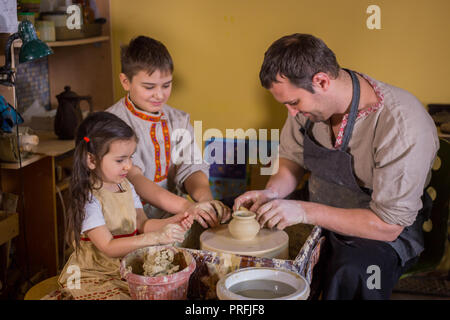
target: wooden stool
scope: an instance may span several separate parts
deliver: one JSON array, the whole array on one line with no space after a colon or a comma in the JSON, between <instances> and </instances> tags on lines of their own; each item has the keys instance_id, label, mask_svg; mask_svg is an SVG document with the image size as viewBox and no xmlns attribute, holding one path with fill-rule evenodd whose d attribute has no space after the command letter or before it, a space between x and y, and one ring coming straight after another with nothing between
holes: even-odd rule
<instances>
[{"instance_id":1,"label":"wooden stool","mask_svg":"<svg viewBox=\"0 0 450 320\"><path fill-rule=\"evenodd\" d=\"M0 285L0 291L6 287L7 273L8 268L10 263L9 256L10 256L11 240L19 234L19 222L18 213L7 214L5 211L0 211Z\"/></svg>"},{"instance_id":2,"label":"wooden stool","mask_svg":"<svg viewBox=\"0 0 450 320\"><path fill-rule=\"evenodd\" d=\"M52 277L42 281L34 286L28 290L24 298L24 300L39 300L45 296L53 291L58 289L59 287L57 280L58 280L59 276L55 276L53 277Z\"/></svg>"}]
</instances>

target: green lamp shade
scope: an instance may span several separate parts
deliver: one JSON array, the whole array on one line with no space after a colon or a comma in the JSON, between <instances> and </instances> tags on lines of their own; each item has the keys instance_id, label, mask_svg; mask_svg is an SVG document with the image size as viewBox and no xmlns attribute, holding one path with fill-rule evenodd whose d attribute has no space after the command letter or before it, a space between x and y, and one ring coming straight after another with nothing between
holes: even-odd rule
<instances>
[{"instance_id":1,"label":"green lamp shade","mask_svg":"<svg viewBox=\"0 0 450 320\"><path fill-rule=\"evenodd\" d=\"M31 61L53 54L53 51L43 41L39 40L37 36L34 28L31 22L25 20L20 23L18 32L20 37L22 41L22 46L19 53L19 63L22 63Z\"/></svg>"}]
</instances>

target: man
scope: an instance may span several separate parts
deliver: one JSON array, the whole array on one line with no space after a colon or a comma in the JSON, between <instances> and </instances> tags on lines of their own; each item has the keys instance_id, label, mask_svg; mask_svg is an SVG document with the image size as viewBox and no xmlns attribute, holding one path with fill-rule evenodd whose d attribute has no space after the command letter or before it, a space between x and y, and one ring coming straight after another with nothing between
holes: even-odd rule
<instances>
[{"instance_id":1,"label":"man","mask_svg":"<svg viewBox=\"0 0 450 320\"><path fill-rule=\"evenodd\" d=\"M256 212L260 225L280 229L301 223L322 226L327 239L327 256L321 256L324 271L320 276L324 284L322 298L327 299L388 299L400 275L415 262L423 247L421 229L430 200L423 190L429 182L431 169L439 146L436 130L433 121L419 101L410 93L362 74L340 68L333 52L319 39L311 35L295 34L276 40L266 52L260 75L261 84L271 92L275 99L287 107L289 114L281 134L278 172L269 179L265 190L247 192L235 200L235 208L243 205ZM309 201L284 200L299 184L306 169L312 173L308 181ZM369 266L379 267L381 284L374 287L367 285Z\"/></svg>"}]
</instances>

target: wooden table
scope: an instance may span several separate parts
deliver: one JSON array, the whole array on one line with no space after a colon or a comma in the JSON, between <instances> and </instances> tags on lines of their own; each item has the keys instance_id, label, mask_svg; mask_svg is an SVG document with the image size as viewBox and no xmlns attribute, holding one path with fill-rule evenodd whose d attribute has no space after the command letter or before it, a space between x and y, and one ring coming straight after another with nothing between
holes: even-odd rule
<instances>
[{"instance_id":1,"label":"wooden table","mask_svg":"<svg viewBox=\"0 0 450 320\"><path fill-rule=\"evenodd\" d=\"M45 268L49 276L57 275L60 265L59 256L62 248L60 248L61 239L58 239L58 221L62 219L57 214L57 189L63 189L68 185L67 180L57 183L55 171L58 162L70 159L74 148L74 140L58 140L53 132L37 132L40 141L35 154L30 157L23 159L21 164L17 163L0 163L1 188L5 192L13 193L22 196L19 200L18 207L20 229L16 244L18 264L22 272L26 272L26 276L30 277Z\"/></svg>"}]
</instances>

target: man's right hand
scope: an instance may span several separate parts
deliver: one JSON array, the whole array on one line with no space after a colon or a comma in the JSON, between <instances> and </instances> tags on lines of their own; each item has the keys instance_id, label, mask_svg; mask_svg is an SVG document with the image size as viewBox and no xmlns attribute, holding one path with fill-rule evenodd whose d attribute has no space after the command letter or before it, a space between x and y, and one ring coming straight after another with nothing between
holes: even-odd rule
<instances>
[{"instance_id":1,"label":"man's right hand","mask_svg":"<svg viewBox=\"0 0 450 320\"><path fill-rule=\"evenodd\" d=\"M243 194L236 198L234 204L233 209L234 211L239 210L240 207L246 207L249 211L256 212L261 206L270 201L279 198L278 193L271 190L266 189L264 190L259 190L249 191Z\"/></svg>"}]
</instances>

